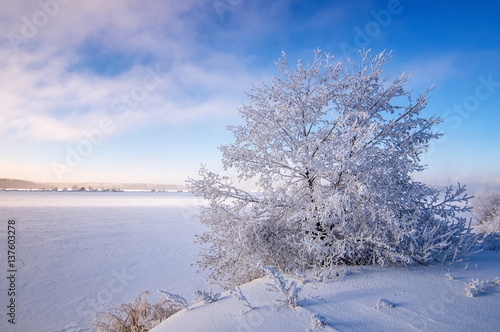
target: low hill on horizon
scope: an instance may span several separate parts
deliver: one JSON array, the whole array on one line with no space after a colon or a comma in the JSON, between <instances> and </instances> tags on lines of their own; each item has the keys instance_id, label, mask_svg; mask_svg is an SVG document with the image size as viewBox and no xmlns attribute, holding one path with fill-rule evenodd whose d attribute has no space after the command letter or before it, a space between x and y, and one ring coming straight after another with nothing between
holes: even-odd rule
<instances>
[{"instance_id":1,"label":"low hill on horizon","mask_svg":"<svg viewBox=\"0 0 500 332\"><path fill-rule=\"evenodd\" d=\"M128 183L94 182L38 182L16 179L0 178L0 189L21 189L44 190L78 190L82 188L86 190L184 190L187 188L183 185L165 184L139 183Z\"/></svg>"}]
</instances>

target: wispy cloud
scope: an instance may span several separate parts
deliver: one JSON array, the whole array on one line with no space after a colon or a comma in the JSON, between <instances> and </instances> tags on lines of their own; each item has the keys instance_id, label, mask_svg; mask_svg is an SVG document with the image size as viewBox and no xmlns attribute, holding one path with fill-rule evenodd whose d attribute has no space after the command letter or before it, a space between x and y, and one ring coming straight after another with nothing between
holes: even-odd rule
<instances>
[{"instance_id":1,"label":"wispy cloud","mask_svg":"<svg viewBox=\"0 0 500 332\"><path fill-rule=\"evenodd\" d=\"M479 76L492 78L491 98L483 101L461 126L460 135L477 142L477 147L490 146L480 142L477 126L495 123L498 97L498 33L494 30L496 4L483 7L448 2L428 6L409 1L402 2L403 10L385 18L379 18L390 9L387 2L363 1L336 3L329 1L265 0L241 1L220 0L229 9L220 15L212 0L153 0L145 2L136 0L83 1L67 0L39 0L35 1L3 1L0 16L0 137L4 143L0 153L12 162L30 163L33 175L43 166L50 171L44 177L50 177L53 162L66 163L68 149L78 150L91 141L93 154L82 153L82 162L64 177L95 177L109 162L109 175L135 152L150 151L160 156L171 141L189 156L200 154L200 139L206 143L211 129L218 134L227 125L240 121L236 110L246 98L242 91L250 89L252 83L259 79L266 81L278 74L274 63L285 50L292 66L299 58L310 62L316 47L336 55L336 59L343 61L341 43L355 44L357 30L363 31L373 52L393 49L394 56L384 70L393 77L404 71L414 72L408 87L418 93L434 83L437 89L430 94L429 111L440 115L475 96ZM158 175L174 158L149 158L148 170L158 164ZM0 161L1 170L15 174L20 167ZM95 145L88 136L98 129L103 133ZM441 148L459 144L451 137ZM140 148L130 146L130 137L141 143ZM177 136L154 135L148 138L148 133L166 133ZM443 18L442 8L449 8L449 15ZM124 177L136 172L135 168L124 173ZM463 163L455 158L449 158L457 165ZM493 129L490 141L498 138ZM186 170L184 165L178 167L178 172Z\"/></svg>"},{"instance_id":2,"label":"wispy cloud","mask_svg":"<svg viewBox=\"0 0 500 332\"><path fill-rule=\"evenodd\" d=\"M9 38L0 45L0 75L9 79L3 83L0 95L3 105L0 115L3 124L0 133L17 136L23 139L46 140L73 140L79 138L83 129L95 126L104 116L119 124L118 132L131 127L159 121L167 125L207 117L225 115L235 104L240 92L250 80L251 75L237 59L199 45L193 20L211 16L200 11L206 5L201 1L156 1L145 3L134 1L93 1L60 3L55 0L29 6L24 3L10 4L6 9L14 19L3 21L2 27ZM117 104L128 96L127 117L117 111ZM150 76L152 71L156 72L156 84Z\"/></svg>"}]
</instances>

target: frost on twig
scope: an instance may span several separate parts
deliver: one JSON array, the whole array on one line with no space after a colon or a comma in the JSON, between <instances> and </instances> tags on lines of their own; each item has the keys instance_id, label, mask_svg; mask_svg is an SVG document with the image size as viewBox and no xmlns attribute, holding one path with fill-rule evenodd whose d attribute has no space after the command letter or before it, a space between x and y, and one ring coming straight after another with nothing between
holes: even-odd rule
<instances>
[{"instance_id":1,"label":"frost on twig","mask_svg":"<svg viewBox=\"0 0 500 332\"><path fill-rule=\"evenodd\" d=\"M296 270L294 274L294 277L301 280L304 284L308 282L310 281L307 278L307 273L305 271L301 270Z\"/></svg>"},{"instance_id":2,"label":"frost on twig","mask_svg":"<svg viewBox=\"0 0 500 332\"><path fill-rule=\"evenodd\" d=\"M269 267L262 265L261 267L265 272L268 277L273 281L273 284L266 284L269 286L268 290L277 292L282 294L285 296L285 300L277 300L277 302L282 303L286 305L290 305L291 307L295 308L297 304L298 295L302 288L298 286L296 282L294 281L289 282L284 279L282 270L275 272L274 267Z\"/></svg>"},{"instance_id":3,"label":"frost on twig","mask_svg":"<svg viewBox=\"0 0 500 332\"><path fill-rule=\"evenodd\" d=\"M236 287L230 290L230 292L233 296L233 297L242 302L243 306L249 309L249 310L253 310L254 309L249 302L242 292L239 286Z\"/></svg>"},{"instance_id":4,"label":"frost on twig","mask_svg":"<svg viewBox=\"0 0 500 332\"><path fill-rule=\"evenodd\" d=\"M110 309L105 313L101 312L95 314L93 322L88 331L104 332L117 331L149 331L169 317L184 308L178 301L177 296L163 291L163 295L168 294L159 298L156 304L147 303L146 297L150 294L146 291L141 293L132 301Z\"/></svg>"},{"instance_id":5,"label":"frost on twig","mask_svg":"<svg viewBox=\"0 0 500 332\"><path fill-rule=\"evenodd\" d=\"M163 295L165 299L166 299L170 302L181 307L182 308L188 309L188 305L189 307L187 300L180 296L175 294L170 293L166 291L160 290L158 290L159 293Z\"/></svg>"},{"instance_id":6,"label":"frost on twig","mask_svg":"<svg viewBox=\"0 0 500 332\"><path fill-rule=\"evenodd\" d=\"M208 304L217 301L221 294L219 293L212 293L212 291L203 289L204 290L198 290L194 293L195 297L193 301L194 302L203 302L204 304Z\"/></svg>"},{"instance_id":7,"label":"frost on twig","mask_svg":"<svg viewBox=\"0 0 500 332\"><path fill-rule=\"evenodd\" d=\"M465 285L465 294L469 297L475 297L485 292L487 288L494 286L500 286L500 278L497 277L497 278L492 281L486 280L488 281L481 281L478 279L474 280L474 279L469 283Z\"/></svg>"}]
</instances>

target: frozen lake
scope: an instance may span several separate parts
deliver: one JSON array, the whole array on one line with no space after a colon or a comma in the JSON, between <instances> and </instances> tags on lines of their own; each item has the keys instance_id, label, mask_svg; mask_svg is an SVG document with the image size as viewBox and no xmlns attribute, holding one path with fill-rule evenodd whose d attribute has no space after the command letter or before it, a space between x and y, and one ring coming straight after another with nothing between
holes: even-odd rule
<instances>
[{"instance_id":1,"label":"frozen lake","mask_svg":"<svg viewBox=\"0 0 500 332\"><path fill-rule=\"evenodd\" d=\"M3 274L7 272L7 220L15 219L16 235L16 325L8 324L6 312L2 312L1 331L85 331L92 322L94 313L133 299L142 291L151 291L150 301L156 301L158 288L192 299L193 291L205 287L192 264L198 250L194 244L195 234L205 230L193 217L201 202L188 193L114 192L24 192L2 191L0 195L1 249L4 253L1 263ZM7 294L7 281L4 276L1 285L1 307L6 308L9 300Z\"/></svg>"}]
</instances>

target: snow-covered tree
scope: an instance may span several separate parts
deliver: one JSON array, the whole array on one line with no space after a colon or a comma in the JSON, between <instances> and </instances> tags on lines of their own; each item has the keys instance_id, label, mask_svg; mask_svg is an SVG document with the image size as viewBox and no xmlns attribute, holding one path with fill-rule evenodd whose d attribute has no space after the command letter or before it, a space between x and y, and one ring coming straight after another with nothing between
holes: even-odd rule
<instances>
[{"instance_id":1,"label":"snow-covered tree","mask_svg":"<svg viewBox=\"0 0 500 332\"><path fill-rule=\"evenodd\" d=\"M440 137L431 128L441 120L434 117L427 118L420 115L427 103L427 89L415 99L404 87L411 75L404 73L391 82L382 76L382 67L391 56L384 53L372 57L364 51L358 64L349 60L348 64L333 63L333 57L318 50L313 61L305 66L299 60L296 68L290 68L285 53L276 64L281 75L268 84L259 81L247 95L250 102L239 109L245 125L229 127L235 137L234 143L220 147L224 167L235 171L241 180L253 180L260 189L256 192L241 190L232 179L211 172L202 165L199 174L202 179L188 179L188 185L193 193L206 199L209 203L201 208L199 219L209 227L209 232L198 236L201 247L199 266L213 279L230 287L263 275L260 264L286 270L316 267L325 270L339 264L399 264L428 263L466 251L473 241L464 219L455 215L468 209L466 196L464 187L458 186L457 190L448 189L443 195L420 182L413 181L411 175L424 169L419 159L431 140Z\"/></svg>"}]
</instances>

